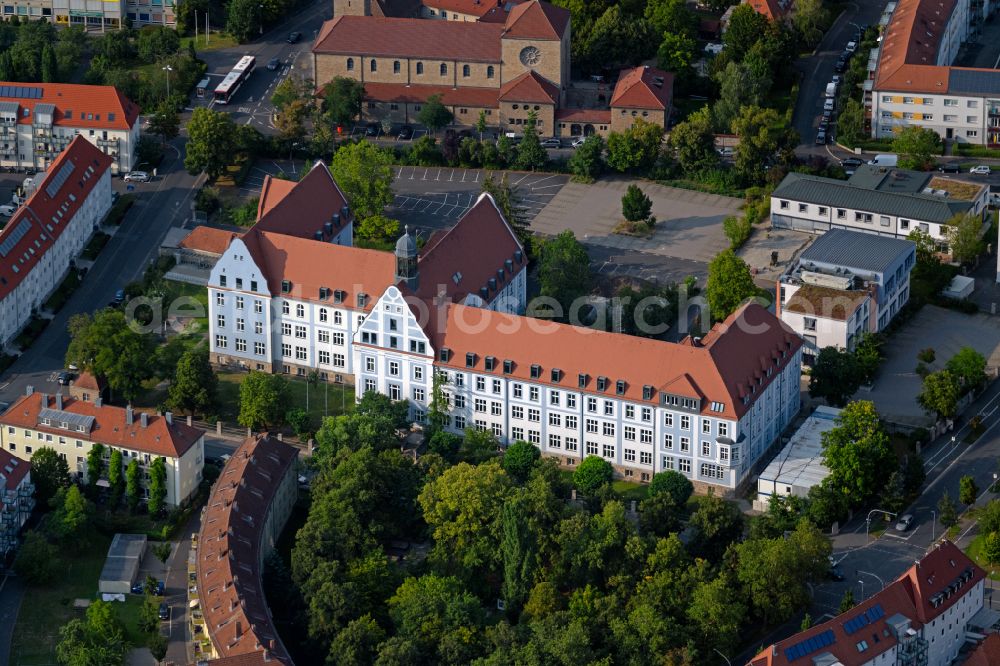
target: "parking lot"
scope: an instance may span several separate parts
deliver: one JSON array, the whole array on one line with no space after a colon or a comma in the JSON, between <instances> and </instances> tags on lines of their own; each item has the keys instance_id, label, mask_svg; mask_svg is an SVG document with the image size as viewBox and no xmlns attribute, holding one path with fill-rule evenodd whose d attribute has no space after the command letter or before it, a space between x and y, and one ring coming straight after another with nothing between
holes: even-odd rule
<instances>
[{"instance_id":1,"label":"parking lot","mask_svg":"<svg viewBox=\"0 0 1000 666\"><path fill-rule=\"evenodd\" d=\"M309 168L309 163L301 160L273 160L263 159L256 162L243 184L239 187L240 191L251 196L259 196L262 188L265 176L269 175L297 181L301 176L302 168Z\"/></svg>"}]
</instances>

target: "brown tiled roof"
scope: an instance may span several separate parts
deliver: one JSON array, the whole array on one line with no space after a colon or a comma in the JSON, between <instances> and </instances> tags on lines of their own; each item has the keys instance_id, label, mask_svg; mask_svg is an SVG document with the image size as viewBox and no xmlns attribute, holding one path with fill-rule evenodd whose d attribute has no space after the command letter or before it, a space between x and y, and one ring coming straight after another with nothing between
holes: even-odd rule
<instances>
[{"instance_id":1,"label":"brown tiled roof","mask_svg":"<svg viewBox=\"0 0 1000 666\"><path fill-rule=\"evenodd\" d=\"M281 295L282 279L291 282L290 296L297 299L318 301L320 287L325 287L332 291L328 302L334 304L333 290L345 291L344 307L356 308L357 294L364 293L369 296L366 309L371 307L387 285L393 284L395 276L395 258L393 253L345 246L255 229L251 229L242 237L248 250L267 280L270 294Z\"/></svg>"},{"instance_id":2,"label":"brown tiled roof","mask_svg":"<svg viewBox=\"0 0 1000 666\"><path fill-rule=\"evenodd\" d=\"M288 194L294 187L297 184L293 181L277 178L268 174L265 175L259 199L257 217L258 220Z\"/></svg>"},{"instance_id":3,"label":"brown tiled roof","mask_svg":"<svg viewBox=\"0 0 1000 666\"><path fill-rule=\"evenodd\" d=\"M262 649L257 651L236 655L214 659L207 662L208 666L266 666L280 664L292 664L291 659L286 660L280 660L266 650ZM200 666L203 662L196 663L189 666Z\"/></svg>"},{"instance_id":4,"label":"brown tiled roof","mask_svg":"<svg viewBox=\"0 0 1000 666\"><path fill-rule=\"evenodd\" d=\"M427 7L465 15L471 15L480 18L498 8L502 10L504 0L423 0L422 4Z\"/></svg>"},{"instance_id":5,"label":"brown tiled roof","mask_svg":"<svg viewBox=\"0 0 1000 666\"><path fill-rule=\"evenodd\" d=\"M866 290L843 290L804 283L781 308L785 310L840 321L847 321L869 296Z\"/></svg>"},{"instance_id":6,"label":"brown tiled roof","mask_svg":"<svg viewBox=\"0 0 1000 666\"><path fill-rule=\"evenodd\" d=\"M106 387L106 382L97 378L92 374L86 371L81 371L77 377L73 380L72 385L77 388L102 392Z\"/></svg>"},{"instance_id":7,"label":"brown tiled roof","mask_svg":"<svg viewBox=\"0 0 1000 666\"><path fill-rule=\"evenodd\" d=\"M221 255L228 247L232 239L240 235L227 230L204 226L199 226L194 229L179 243L179 247L190 250Z\"/></svg>"},{"instance_id":8,"label":"brown tiled roof","mask_svg":"<svg viewBox=\"0 0 1000 666\"><path fill-rule=\"evenodd\" d=\"M543 104L558 104L559 96L559 87L538 74L532 69L505 83L500 89L499 100L514 102L525 102Z\"/></svg>"},{"instance_id":9,"label":"brown tiled roof","mask_svg":"<svg viewBox=\"0 0 1000 666\"><path fill-rule=\"evenodd\" d=\"M774 21L784 17L788 13L781 5L778 0L744 0L746 4L752 7L757 13L761 14L770 20Z\"/></svg>"},{"instance_id":10,"label":"brown tiled roof","mask_svg":"<svg viewBox=\"0 0 1000 666\"><path fill-rule=\"evenodd\" d=\"M340 16L324 23L313 49L313 53L410 58L425 58L431 60L461 60L467 62L486 62L499 64L501 60L501 34L504 26L493 23L354 16Z\"/></svg>"},{"instance_id":11,"label":"brown tiled roof","mask_svg":"<svg viewBox=\"0 0 1000 666\"><path fill-rule=\"evenodd\" d=\"M120 93L113 86L60 83L17 83L0 81L0 91L6 90L12 94L0 94L0 101L16 101L21 107L18 117L19 124L33 124L36 105L51 104L55 106L54 125L98 129L130 130L139 116L139 107ZM40 95L33 98L17 93L28 88L40 90ZM29 113L25 116L24 109L29 109Z\"/></svg>"},{"instance_id":12,"label":"brown tiled roof","mask_svg":"<svg viewBox=\"0 0 1000 666\"><path fill-rule=\"evenodd\" d=\"M283 664L293 663L274 626L263 590L260 551L264 527L275 493L297 459L297 449L264 435L246 438L228 461L215 485L203 514L197 552L197 583L207 631L217 653L224 658L250 654L242 660L219 662L228 666L242 666L262 663L262 649L267 649L272 659Z\"/></svg>"},{"instance_id":13,"label":"brown tiled roof","mask_svg":"<svg viewBox=\"0 0 1000 666\"><path fill-rule=\"evenodd\" d=\"M859 666L874 661L879 654L890 651L898 643L887 621L898 613L909 619L913 628L918 629L943 614L980 583L985 577L985 572L951 542L945 539L894 581L870 598L837 617L773 644L761 652L750 662L752 666L786 666L803 661L789 658L785 651L805 641L831 631L834 641L820 649L832 654L842 666ZM875 605L880 605L883 612L881 616L866 625L864 635L854 632L847 634L844 624L864 614ZM954 584L966 570L971 571L971 578L934 608L929 599ZM867 638L870 633L878 634L880 641L868 640L868 648L860 652L856 646L861 638ZM810 655L822 654L819 649Z\"/></svg>"},{"instance_id":14,"label":"brown tiled roof","mask_svg":"<svg viewBox=\"0 0 1000 666\"><path fill-rule=\"evenodd\" d=\"M0 491L9 490L14 490L18 487L30 470L30 462L16 457L8 451L0 449Z\"/></svg>"},{"instance_id":15,"label":"brown tiled roof","mask_svg":"<svg viewBox=\"0 0 1000 666\"><path fill-rule=\"evenodd\" d=\"M457 106L497 108L498 104L499 88L460 87L456 88L449 86L425 85L413 85L365 82L365 100L372 101L413 104L426 102L432 95L440 95L442 104L449 106Z\"/></svg>"},{"instance_id":16,"label":"brown tiled roof","mask_svg":"<svg viewBox=\"0 0 1000 666\"><path fill-rule=\"evenodd\" d=\"M0 234L0 245L20 230L25 230L21 238L0 257L0 301L12 292L40 262L61 235L112 163L112 159L82 136L77 136L48 168L36 190L23 206L16 211ZM73 169L60 185L54 197L46 191L66 164L73 164Z\"/></svg>"},{"instance_id":17,"label":"brown tiled roof","mask_svg":"<svg viewBox=\"0 0 1000 666\"><path fill-rule=\"evenodd\" d=\"M592 123L609 124L611 121L611 113L610 109L588 109L562 108L555 111L555 120L560 121L587 123Z\"/></svg>"},{"instance_id":18,"label":"brown tiled roof","mask_svg":"<svg viewBox=\"0 0 1000 666\"><path fill-rule=\"evenodd\" d=\"M610 102L611 108L628 108L666 110L670 107L672 98L673 74L650 66L640 66L630 69L626 69L621 71Z\"/></svg>"},{"instance_id":19,"label":"brown tiled roof","mask_svg":"<svg viewBox=\"0 0 1000 666\"><path fill-rule=\"evenodd\" d=\"M883 32L875 88L903 92L947 92L951 68L937 65L938 50L947 21L955 7L956 0L899 0L888 24Z\"/></svg>"},{"instance_id":20,"label":"brown tiled roof","mask_svg":"<svg viewBox=\"0 0 1000 666\"><path fill-rule=\"evenodd\" d=\"M335 181L329 169L322 162L317 161L307 175L276 199L272 192L268 206L252 229L312 239L318 230L324 233L323 240L329 240L341 231L348 222L344 217L342 208L347 204L346 197ZM264 184L264 195L274 183L283 181L272 181ZM333 225L332 232L327 234L324 227L328 221ZM337 222L333 221L337 214Z\"/></svg>"},{"instance_id":21,"label":"brown tiled roof","mask_svg":"<svg viewBox=\"0 0 1000 666\"><path fill-rule=\"evenodd\" d=\"M596 393L597 376L608 378L607 395L616 395L616 381L625 381L625 400L659 405L659 390L702 397L701 410L708 415L713 402L723 404L723 418L740 417L747 409L742 399L753 382L755 391L763 391L792 358L801 345L801 339L760 305L746 304L713 329L700 343L679 344L601 331L448 303L431 311L429 331L434 349L448 348L451 352L450 360L441 364L466 370L466 353L476 354L474 372L485 373L485 356L513 361L512 378L577 389L577 374L588 373L587 393ZM531 364L543 364L539 378L531 379ZM564 377L558 382L552 382L552 369L561 369ZM643 387L654 386L652 398L644 399ZM760 363L771 358L763 372ZM502 363L492 372L502 374ZM413 304L418 310L426 304Z\"/></svg>"},{"instance_id":22,"label":"brown tiled roof","mask_svg":"<svg viewBox=\"0 0 1000 666\"><path fill-rule=\"evenodd\" d=\"M965 662L964 666L997 666L1000 662L1000 634L992 633L985 638L969 656Z\"/></svg>"},{"instance_id":23,"label":"brown tiled roof","mask_svg":"<svg viewBox=\"0 0 1000 666\"><path fill-rule=\"evenodd\" d=\"M168 426L166 417L153 414L149 415L147 425L143 428L139 413L135 413L132 424L126 424L127 409L109 405L97 406L93 401L84 401L64 395L62 411L71 414L93 417L94 423L89 433L76 433L79 437L108 446L133 450L160 456L179 458L204 435L204 431L186 424L175 417ZM73 432L54 426L40 425L39 414L42 408L57 409L54 396L35 392L31 395L20 397L0 418L2 424L31 429L62 436Z\"/></svg>"},{"instance_id":24,"label":"brown tiled roof","mask_svg":"<svg viewBox=\"0 0 1000 666\"><path fill-rule=\"evenodd\" d=\"M539 0L532 1L514 7L507 18L504 38L526 39L560 40L565 32L570 20L570 11Z\"/></svg>"},{"instance_id":25,"label":"brown tiled roof","mask_svg":"<svg viewBox=\"0 0 1000 666\"><path fill-rule=\"evenodd\" d=\"M491 292L485 300L490 302L526 264L526 256L521 245L489 194L480 194L476 204L466 212L454 227L444 233L433 235L418 260L419 282L418 297L429 298L444 295L450 300L460 303L470 292L479 296L481 287L489 287L489 278L498 279L497 289ZM500 269L504 270L503 282L497 275ZM511 269L504 267L507 260L511 261ZM522 259L518 261L515 256L520 250ZM456 283L455 275L461 276Z\"/></svg>"}]
</instances>

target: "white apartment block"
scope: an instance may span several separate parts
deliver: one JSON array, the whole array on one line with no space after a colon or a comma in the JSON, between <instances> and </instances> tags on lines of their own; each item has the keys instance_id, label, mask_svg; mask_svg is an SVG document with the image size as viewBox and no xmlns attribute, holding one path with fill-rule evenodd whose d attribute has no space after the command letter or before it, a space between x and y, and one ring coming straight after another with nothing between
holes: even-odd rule
<instances>
[{"instance_id":1,"label":"white apartment block","mask_svg":"<svg viewBox=\"0 0 1000 666\"><path fill-rule=\"evenodd\" d=\"M137 121L139 110L135 104L120 94L114 87L53 83L38 83L24 84L0 82L0 167L46 170L76 136L82 136L112 159L112 173L126 173L133 168L136 158L135 151L140 135L140 127Z\"/></svg>"},{"instance_id":2,"label":"white apartment block","mask_svg":"<svg viewBox=\"0 0 1000 666\"><path fill-rule=\"evenodd\" d=\"M503 445L523 439L570 468L589 455L603 456L626 480L649 481L654 473L674 469L689 477L696 487L733 490L747 479L758 460L799 412L800 339L759 306L744 307L702 339L688 339L678 344L602 332L454 304L432 307L390 286L356 333L354 348L357 396L373 390L410 403L412 420L426 423L435 372L442 378L448 400L447 429L458 434L468 427L491 431Z\"/></svg>"},{"instance_id":3,"label":"white apartment block","mask_svg":"<svg viewBox=\"0 0 1000 666\"><path fill-rule=\"evenodd\" d=\"M352 344L359 326L382 293L391 285L399 284L420 298L455 300L464 304L513 312L522 312L526 304L526 258L518 241L489 196L483 196L451 230L430 236L419 255L414 237L407 232L400 239L395 253L351 247L353 218L343 196L324 165L319 162L302 182L287 185L272 178L265 182L258 223L240 238L233 239L211 272L208 285L211 356L216 365L305 376L315 369L323 381L352 382L355 372Z\"/></svg>"},{"instance_id":4,"label":"white apartment block","mask_svg":"<svg viewBox=\"0 0 1000 666\"><path fill-rule=\"evenodd\" d=\"M102 32L121 29L124 25L123 19L127 18L133 26L152 25L175 26L175 0L9 0L0 6L0 15L5 20L10 20L16 16L21 20L45 20L60 26L82 26L89 30Z\"/></svg>"},{"instance_id":5,"label":"white apartment block","mask_svg":"<svg viewBox=\"0 0 1000 666\"><path fill-rule=\"evenodd\" d=\"M910 292L910 274L916 262L915 245L912 241L884 236L878 236L840 229L832 229L816 239L777 281L777 316L804 339L803 354L813 356L827 346L851 351L864 333L877 333L885 329L908 301Z\"/></svg>"},{"instance_id":6,"label":"white apartment block","mask_svg":"<svg viewBox=\"0 0 1000 666\"><path fill-rule=\"evenodd\" d=\"M68 464L71 472L85 480L87 475L87 456L93 446L100 443L104 448L105 469L113 450L122 451L124 468L133 460L137 460L142 472L143 496L148 498L149 466L158 457L164 458L166 465L167 506L178 506L195 493L201 480L204 461L204 432L175 419L169 412L161 416L133 412L131 407L123 408L106 405L99 398L93 401L82 401L59 393L53 396L36 392L30 386L26 395L17 400L0 418L0 444L4 450L22 459L30 460L34 452L43 447L53 448Z\"/></svg>"},{"instance_id":7,"label":"white apartment block","mask_svg":"<svg viewBox=\"0 0 1000 666\"><path fill-rule=\"evenodd\" d=\"M773 226L818 234L834 229L845 229L882 236L905 238L916 229L926 232L942 247L948 246L950 228L948 222L957 215L985 216L988 204L989 188L984 185L928 173L863 165L847 181L798 173L789 173L771 195L771 218Z\"/></svg>"},{"instance_id":8,"label":"white apartment block","mask_svg":"<svg viewBox=\"0 0 1000 666\"><path fill-rule=\"evenodd\" d=\"M86 243L111 206L110 158L82 138L72 142L53 164L45 175L34 178L42 180L24 205L17 210L0 233L0 350L9 344L62 280L72 260L82 251Z\"/></svg>"}]
</instances>

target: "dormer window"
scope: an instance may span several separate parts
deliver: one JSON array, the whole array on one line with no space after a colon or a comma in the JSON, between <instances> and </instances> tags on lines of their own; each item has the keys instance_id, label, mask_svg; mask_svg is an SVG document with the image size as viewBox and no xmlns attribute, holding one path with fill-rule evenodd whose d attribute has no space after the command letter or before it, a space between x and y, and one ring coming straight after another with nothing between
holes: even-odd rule
<instances>
[{"instance_id":1,"label":"dormer window","mask_svg":"<svg viewBox=\"0 0 1000 666\"><path fill-rule=\"evenodd\" d=\"M616 380L616 394L621 396L625 394L626 386L626 382L622 380Z\"/></svg>"},{"instance_id":2,"label":"dormer window","mask_svg":"<svg viewBox=\"0 0 1000 666\"><path fill-rule=\"evenodd\" d=\"M578 375L578 388L586 388L588 381L588 375L582 373Z\"/></svg>"},{"instance_id":3,"label":"dormer window","mask_svg":"<svg viewBox=\"0 0 1000 666\"><path fill-rule=\"evenodd\" d=\"M556 383L560 382L563 374L560 369L555 368L551 370L551 380Z\"/></svg>"},{"instance_id":4,"label":"dormer window","mask_svg":"<svg viewBox=\"0 0 1000 666\"><path fill-rule=\"evenodd\" d=\"M530 375L531 379L536 379L540 378L541 372L541 366L537 364L531 364Z\"/></svg>"},{"instance_id":5,"label":"dormer window","mask_svg":"<svg viewBox=\"0 0 1000 666\"><path fill-rule=\"evenodd\" d=\"M652 386L648 385L643 385L643 400L650 400L653 398L653 394L654 390Z\"/></svg>"},{"instance_id":6,"label":"dormer window","mask_svg":"<svg viewBox=\"0 0 1000 666\"><path fill-rule=\"evenodd\" d=\"M326 287L319 287L319 298L322 300L327 300L329 297L329 289Z\"/></svg>"},{"instance_id":7,"label":"dormer window","mask_svg":"<svg viewBox=\"0 0 1000 666\"><path fill-rule=\"evenodd\" d=\"M446 347L442 347L439 352L439 357L442 362L449 362L451 355L451 350Z\"/></svg>"},{"instance_id":8,"label":"dormer window","mask_svg":"<svg viewBox=\"0 0 1000 666\"><path fill-rule=\"evenodd\" d=\"M485 359L485 370L490 371L495 370L496 358L488 355Z\"/></svg>"},{"instance_id":9,"label":"dormer window","mask_svg":"<svg viewBox=\"0 0 1000 666\"><path fill-rule=\"evenodd\" d=\"M366 306L368 298L367 294L359 293L357 296L357 305L359 308L363 308Z\"/></svg>"},{"instance_id":10,"label":"dormer window","mask_svg":"<svg viewBox=\"0 0 1000 666\"><path fill-rule=\"evenodd\" d=\"M475 366L476 360L476 355L473 353L466 353L466 367L471 368Z\"/></svg>"},{"instance_id":11,"label":"dormer window","mask_svg":"<svg viewBox=\"0 0 1000 666\"><path fill-rule=\"evenodd\" d=\"M513 365L514 365L512 360L507 359L503 361L503 374L511 374L513 371Z\"/></svg>"},{"instance_id":12,"label":"dormer window","mask_svg":"<svg viewBox=\"0 0 1000 666\"><path fill-rule=\"evenodd\" d=\"M334 299L335 303L342 303L346 297L346 293L342 290L334 290Z\"/></svg>"},{"instance_id":13,"label":"dormer window","mask_svg":"<svg viewBox=\"0 0 1000 666\"><path fill-rule=\"evenodd\" d=\"M287 280L282 280L281 289L282 293L290 293L291 289L291 282Z\"/></svg>"},{"instance_id":14,"label":"dormer window","mask_svg":"<svg viewBox=\"0 0 1000 666\"><path fill-rule=\"evenodd\" d=\"M597 379L597 390L601 392L606 391L607 387L607 378L600 375Z\"/></svg>"}]
</instances>

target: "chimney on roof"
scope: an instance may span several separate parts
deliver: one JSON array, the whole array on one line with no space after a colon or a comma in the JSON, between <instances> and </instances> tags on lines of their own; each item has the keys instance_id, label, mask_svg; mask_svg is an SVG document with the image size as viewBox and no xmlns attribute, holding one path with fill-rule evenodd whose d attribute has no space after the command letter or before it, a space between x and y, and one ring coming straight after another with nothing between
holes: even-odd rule
<instances>
[{"instance_id":1,"label":"chimney on roof","mask_svg":"<svg viewBox=\"0 0 1000 666\"><path fill-rule=\"evenodd\" d=\"M329 221L325 223L324 224L324 230L325 234L330 235L332 235L333 231L333 222Z\"/></svg>"},{"instance_id":2,"label":"chimney on roof","mask_svg":"<svg viewBox=\"0 0 1000 666\"><path fill-rule=\"evenodd\" d=\"M55 395L56 405L56 409L61 410L63 409L63 394L60 392Z\"/></svg>"},{"instance_id":3,"label":"chimney on roof","mask_svg":"<svg viewBox=\"0 0 1000 666\"><path fill-rule=\"evenodd\" d=\"M340 213L336 212L332 214L332 224L337 227L339 228L340 226L340 222L341 218Z\"/></svg>"},{"instance_id":4,"label":"chimney on roof","mask_svg":"<svg viewBox=\"0 0 1000 666\"><path fill-rule=\"evenodd\" d=\"M189 426L193 426L193 416L189 414L187 417L187 425Z\"/></svg>"},{"instance_id":5,"label":"chimney on roof","mask_svg":"<svg viewBox=\"0 0 1000 666\"><path fill-rule=\"evenodd\" d=\"M34 387L32 385L28 385L26 388L26 396L30 396L33 395L34 391Z\"/></svg>"},{"instance_id":6,"label":"chimney on roof","mask_svg":"<svg viewBox=\"0 0 1000 666\"><path fill-rule=\"evenodd\" d=\"M125 421L126 425L132 425L134 421L134 415L132 405L128 404L125 409Z\"/></svg>"},{"instance_id":7,"label":"chimney on roof","mask_svg":"<svg viewBox=\"0 0 1000 666\"><path fill-rule=\"evenodd\" d=\"M341 214L345 222L350 219L350 208L349 206L345 204L342 208L341 210Z\"/></svg>"},{"instance_id":8,"label":"chimney on roof","mask_svg":"<svg viewBox=\"0 0 1000 666\"><path fill-rule=\"evenodd\" d=\"M144 412L140 414L140 419L141 427L143 428L147 428L148 426L148 414Z\"/></svg>"},{"instance_id":9,"label":"chimney on roof","mask_svg":"<svg viewBox=\"0 0 1000 666\"><path fill-rule=\"evenodd\" d=\"M317 230L314 234L314 239L317 240L323 240L324 234L323 230Z\"/></svg>"},{"instance_id":10,"label":"chimney on roof","mask_svg":"<svg viewBox=\"0 0 1000 666\"><path fill-rule=\"evenodd\" d=\"M102 398L99 396L95 398L94 403L94 404L96 408L100 408L103 406L103 402Z\"/></svg>"},{"instance_id":11,"label":"chimney on roof","mask_svg":"<svg viewBox=\"0 0 1000 666\"><path fill-rule=\"evenodd\" d=\"M47 408L48 406L48 394L43 392L44 393L40 393L40 403L43 408Z\"/></svg>"},{"instance_id":12,"label":"chimney on roof","mask_svg":"<svg viewBox=\"0 0 1000 666\"><path fill-rule=\"evenodd\" d=\"M172 425L172 413L168 411L164 413L164 417L166 422L168 426Z\"/></svg>"}]
</instances>

